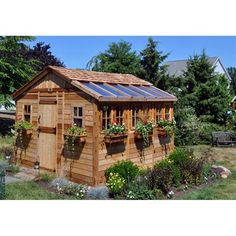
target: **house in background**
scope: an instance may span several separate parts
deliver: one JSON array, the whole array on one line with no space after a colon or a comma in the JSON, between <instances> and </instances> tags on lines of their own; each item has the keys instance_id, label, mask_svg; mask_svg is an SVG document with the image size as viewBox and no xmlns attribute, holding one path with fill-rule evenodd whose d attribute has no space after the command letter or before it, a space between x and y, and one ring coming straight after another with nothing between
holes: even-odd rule
<instances>
[{"instance_id":1,"label":"house in background","mask_svg":"<svg viewBox=\"0 0 236 236\"><path fill-rule=\"evenodd\" d=\"M174 61L168 61L162 64L167 66L167 72L170 76L179 77L177 76L182 76L184 72L185 72L187 68L187 64L188 60L178 60ZM214 67L215 67L215 73L217 73L225 75L229 82L230 82L231 79L227 71L219 57L208 57L208 60L210 64Z\"/></svg>"},{"instance_id":2,"label":"house in background","mask_svg":"<svg viewBox=\"0 0 236 236\"><path fill-rule=\"evenodd\" d=\"M159 137L157 129L153 129L150 145L144 148L142 139L135 137L135 127L138 120L147 118L156 122L161 119L172 120L174 115L173 107L176 97L153 86L148 82L131 75L77 70L53 66L48 67L15 93L13 97L16 102L16 120L27 120L36 127L31 136L24 136L25 140L21 139L16 144L16 157L22 165L33 167L35 162L39 162L41 169L48 170L67 177L76 182L92 185L98 185L104 183L104 170L121 159L128 159L139 165L150 167L163 158L174 148L173 138L166 137L170 140L165 140ZM108 143L105 139L105 130L114 122L125 123L127 130L126 138L120 142ZM67 147L64 135L68 129L75 124L86 129L86 141L71 147Z\"/></svg>"}]
</instances>

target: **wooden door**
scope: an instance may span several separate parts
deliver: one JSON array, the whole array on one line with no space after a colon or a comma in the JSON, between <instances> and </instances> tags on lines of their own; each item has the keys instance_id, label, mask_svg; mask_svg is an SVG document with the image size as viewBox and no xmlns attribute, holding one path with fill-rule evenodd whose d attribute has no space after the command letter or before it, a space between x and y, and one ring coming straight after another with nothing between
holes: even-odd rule
<instances>
[{"instance_id":1,"label":"wooden door","mask_svg":"<svg viewBox=\"0 0 236 236\"><path fill-rule=\"evenodd\" d=\"M39 133L38 148L38 152L40 164L40 167L43 168L50 170L55 171L56 167L56 104L39 104L39 112L38 123Z\"/></svg>"}]
</instances>

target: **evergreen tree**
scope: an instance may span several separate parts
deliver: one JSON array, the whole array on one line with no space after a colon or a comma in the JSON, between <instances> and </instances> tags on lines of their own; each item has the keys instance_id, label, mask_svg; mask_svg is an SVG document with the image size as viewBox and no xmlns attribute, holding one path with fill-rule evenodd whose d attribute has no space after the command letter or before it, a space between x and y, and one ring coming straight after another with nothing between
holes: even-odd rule
<instances>
[{"instance_id":1,"label":"evergreen tree","mask_svg":"<svg viewBox=\"0 0 236 236\"><path fill-rule=\"evenodd\" d=\"M222 75L214 73L214 67L210 64L204 51L201 55L197 55L191 58L190 59L187 64L187 69L183 77L183 86L181 90L180 98L185 106L189 106L193 107L197 116L203 121L217 123L222 124L226 122L226 112L229 108L229 98L230 100L227 78Z\"/></svg>"},{"instance_id":2,"label":"evergreen tree","mask_svg":"<svg viewBox=\"0 0 236 236\"><path fill-rule=\"evenodd\" d=\"M227 68L227 70L229 75L230 75L231 79L230 88L231 86L231 91L232 95L234 95L235 97L236 93L236 68L234 67L231 67Z\"/></svg>"},{"instance_id":3,"label":"evergreen tree","mask_svg":"<svg viewBox=\"0 0 236 236\"><path fill-rule=\"evenodd\" d=\"M89 69L95 71L99 71L117 73L126 73L130 74L137 75L140 73L140 62L139 58L135 52L131 50L132 44L129 43L124 41L121 41L117 43L111 43L106 51L94 57L88 62L87 67Z\"/></svg>"},{"instance_id":4,"label":"evergreen tree","mask_svg":"<svg viewBox=\"0 0 236 236\"><path fill-rule=\"evenodd\" d=\"M158 51L157 48L158 44L152 38L148 38L148 42L146 48L140 53L141 59L141 67L142 65L141 73L140 77L148 81L156 86L161 89L166 90L168 89L169 85L169 79L170 79L167 75L166 70L166 66L162 65L163 61L167 58L169 54L163 54L163 52L162 51Z\"/></svg>"}]
</instances>

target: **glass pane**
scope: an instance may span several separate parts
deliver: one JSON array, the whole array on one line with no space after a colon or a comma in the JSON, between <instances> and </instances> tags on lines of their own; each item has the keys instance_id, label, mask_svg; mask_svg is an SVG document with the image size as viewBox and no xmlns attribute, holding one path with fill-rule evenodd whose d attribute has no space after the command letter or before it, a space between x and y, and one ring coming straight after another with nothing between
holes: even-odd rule
<instances>
[{"instance_id":1,"label":"glass pane","mask_svg":"<svg viewBox=\"0 0 236 236\"><path fill-rule=\"evenodd\" d=\"M103 88L107 90L115 95L119 97L125 97L125 95L110 87L113 87L112 83L110 86L109 86L105 84L98 84L98 86Z\"/></svg>"},{"instance_id":2,"label":"glass pane","mask_svg":"<svg viewBox=\"0 0 236 236\"><path fill-rule=\"evenodd\" d=\"M74 107L74 115L76 118L77 114L77 107Z\"/></svg>"},{"instance_id":3,"label":"glass pane","mask_svg":"<svg viewBox=\"0 0 236 236\"><path fill-rule=\"evenodd\" d=\"M128 86L126 85L127 86L123 85L125 86L121 86L117 84L116 85L112 85L115 87L123 92L124 92L129 95L134 97L138 97L142 95L137 94L132 91L127 89Z\"/></svg>"},{"instance_id":4,"label":"glass pane","mask_svg":"<svg viewBox=\"0 0 236 236\"><path fill-rule=\"evenodd\" d=\"M75 123L78 127L82 127L82 119L80 118L74 118L74 125Z\"/></svg>"},{"instance_id":5,"label":"glass pane","mask_svg":"<svg viewBox=\"0 0 236 236\"><path fill-rule=\"evenodd\" d=\"M128 88L131 90L140 94L140 96L148 97L152 98L155 96L151 95L150 95L144 92L145 91L141 91L142 89L142 87L140 86L135 86L133 87L129 86Z\"/></svg>"},{"instance_id":6,"label":"glass pane","mask_svg":"<svg viewBox=\"0 0 236 236\"><path fill-rule=\"evenodd\" d=\"M106 92L93 84L91 84L86 82L81 84L83 84L83 85L89 89L94 91L98 93L103 96L108 97L115 97L110 94L111 93Z\"/></svg>"},{"instance_id":7,"label":"glass pane","mask_svg":"<svg viewBox=\"0 0 236 236\"><path fill-rule=\"evenodd\" d=\"M79 116L83 116L83 111L82 107L79 107L78 117Z\"/></svg>"},{"instance_id":8,"label":"glass pane","mask_svg":"<svg viewBox=\"0 0 236 236\"><path fill-rule=\"evenodd\" d=\"M161 95L158 91L158 90L153 91L151 88L151 87L146 86L142 86L142 90L146 91L154 96L159 97L160 99Z\"/></svg>"}]
</instances>

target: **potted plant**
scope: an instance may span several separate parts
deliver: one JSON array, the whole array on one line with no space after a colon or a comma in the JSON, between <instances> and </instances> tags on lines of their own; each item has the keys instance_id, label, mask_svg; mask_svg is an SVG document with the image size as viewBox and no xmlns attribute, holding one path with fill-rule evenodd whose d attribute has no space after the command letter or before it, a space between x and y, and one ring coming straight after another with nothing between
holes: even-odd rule
<instances>
[{"instance_id":1,"label":"potted plant","mask_svg":"<svg viewBox=\"0 0 236 236\"><path fill-rule=\"evenodd\" d=\"M150 142L149 140L151 136L153 133L153 128L154 126L152 122L150 121L138 121L135 127L135 131L134 136L136 139L143 139L145 146L148 146Z\"/></svg>"},{"instance_id":2,"label":"potted plant","mask_svg":"<svg viewBox=\"0 0 236 236\"><path fill-rule=\"evenodd\" d=\"M159 136L171 136L173 134L174 128L174 120L162 120L162 119L158 121L157 124L157 131Z\"/></svg>"},{"instance_id":3,"label":"potted plant","mask_svg":"<svg viewBox=\"0 0 236 236\"><path fill-rule=\"evenodd\" d=\"M84 128L78 127L75 123L74 126L71 127L67 129L66 134L65 132L64 137L66 141L70 141L74 144L77 143L81 143L86 142L86 130Z\"/></svg>"},{"instance_id":4,"label":"potted plant","mask_svg":"<svg viewBox=\"0 0 236 236\"><path fill-rule=\"evenodd\" d=\"M29 122L24 120L19 120L21 121L17 121L14 126L15 130L16 133L23 136L24 135L30 135L34 132L33 131L34 126Z\"/></svg>"},{"instance_id":5,"label":"potted plant","mask_svg":"<svg viewBox=\"0 0 236 236\"><path fill-rule=\"evenodd\" d=\"M123 142L124 140L127 136L126 129L124 124L122 125L118 125L120 124L113 123L113 124L109 126L109 127L105 132L105 134L104 139L105 143L114 143Z\"/></svg>"}]
</instances>

